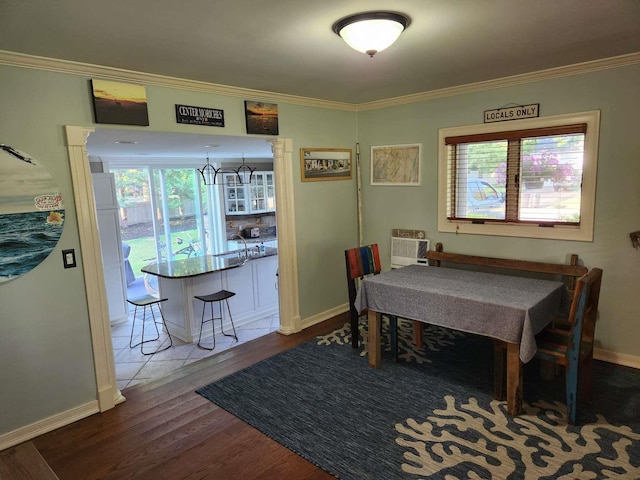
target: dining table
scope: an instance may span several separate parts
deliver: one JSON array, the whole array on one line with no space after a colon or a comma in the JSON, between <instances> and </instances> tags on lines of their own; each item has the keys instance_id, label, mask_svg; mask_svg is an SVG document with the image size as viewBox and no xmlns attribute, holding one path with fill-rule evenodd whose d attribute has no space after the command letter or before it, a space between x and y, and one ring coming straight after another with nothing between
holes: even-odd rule
<instances>
[{"instance_id":1,"label":"dining table","mask_svg":"<svg viewBox=\"0 0 640 480\"><path fill-rule=\"evenodd\" d=\"M570 296L564 282L461 269L420 265L411 265L364 278L356 295L355 307L359 312L368 311L368 363L373 369L381 366L380 326L382 314L426 323L491 338L506 345L507 376L506 380L507 412L512 415L520 414L522 407L523 382L522 367L534 357L536 352L535 335L551 322L559 312L567 310L570 303Z\"/></svg>"}]
</instances>

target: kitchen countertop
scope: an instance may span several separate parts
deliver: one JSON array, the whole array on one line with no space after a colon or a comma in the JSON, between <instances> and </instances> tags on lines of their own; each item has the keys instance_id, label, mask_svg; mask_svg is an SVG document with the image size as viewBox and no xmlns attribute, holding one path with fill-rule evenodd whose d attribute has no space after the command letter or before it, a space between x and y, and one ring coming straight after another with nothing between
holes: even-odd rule
<instances>
[{"instance_id":1,"label":"kitchen countertop","mask_svg":"<svg viewBox=\"0 0 640 480\"><path fill-rule=\"evenodd\" d=\"M176 260L169 262L163 262L155 264L150 264L140 269L145 273L165 278L172 279L188 278L224 270L235 268L242 266L249 261L272 256L277 255L277 248L270 247L266 247L264 253L259 253L254 249L248 249L249 256L244 258L244 249L231 251L216 255L208 255Z\"/></svg>"},{"instance_id":2,"label":"kitchen countertop","mask_svg":"<svg viewBox=\"0 0 640 480\"><path fill-rule=\"evenodd\" d=\"M275 235L261 235L263 236L255 237L247 237L243 239L248 243L246 244L252 244L266 242L270 241L277 240L277 236ZM229 238L228 241L236 241L242 244L242 240L241 240L237 237L233 238Z\"/></svg>"}]
</instances>

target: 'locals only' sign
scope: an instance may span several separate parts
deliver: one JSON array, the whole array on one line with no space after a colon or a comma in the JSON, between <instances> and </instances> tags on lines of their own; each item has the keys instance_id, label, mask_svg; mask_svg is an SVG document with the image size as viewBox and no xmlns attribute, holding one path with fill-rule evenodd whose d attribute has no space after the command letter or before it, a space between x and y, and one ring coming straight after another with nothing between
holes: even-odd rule
<instances>
[{"instance_id":1,"label":"'locals only' sign","mask_svg":"<svg viewBox=\"0 0 640 480\"><path fill-rule=\"evenodd\" d=\"M528 105L525 105L484 111L484 123L488 123L522 119L539 117L539 104L532 104Z\"/></svg>"}]
</instances>

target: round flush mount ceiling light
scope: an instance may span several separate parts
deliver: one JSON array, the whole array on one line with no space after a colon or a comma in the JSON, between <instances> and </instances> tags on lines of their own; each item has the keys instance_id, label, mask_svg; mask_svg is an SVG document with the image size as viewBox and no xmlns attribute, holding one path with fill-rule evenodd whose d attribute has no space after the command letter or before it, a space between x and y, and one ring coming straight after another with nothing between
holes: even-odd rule
<instances>
[{"instance_id":1,"label":"round flush mount ceiling light","mask_svg":"<svg viewBox=\"0 0 640 480\"><path fill-rule=\"evenodd\" d=\"M341 37L350 46L354 49L372 57L377 53L385 49L394 43L400 35L410 25L410 18L403 14L392 12L367 12L349 16L337 21L333 26L333 31Z\"/></svg>"}]
</instances>

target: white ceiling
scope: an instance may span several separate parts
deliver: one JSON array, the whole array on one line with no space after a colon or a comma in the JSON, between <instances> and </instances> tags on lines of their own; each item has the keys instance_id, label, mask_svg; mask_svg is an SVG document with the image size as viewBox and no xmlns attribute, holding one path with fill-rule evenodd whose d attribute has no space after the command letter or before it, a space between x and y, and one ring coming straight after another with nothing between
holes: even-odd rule
<instances>
[{"instance_id":1,"label":"white ceiling","mask_svg":"<svg viewBox=\"0 0 640 480\"><path fill-rule=\"evenodd\" d=\"M96 131L89 136L87 144L87 150L90 156L103 158L124 157L140 157L157 159L175 157L205 159L207 155L212 159L232 159L236 158L255 159L273 158L270 141L273 137L264 138L254 137L206 135L145 131L141 130L105 128L96 127Z\"/></svg>"},{"instance_id":2,"label":"white ceiling","mask_svg":"<svg viewBox=\"0 0 640 480\"><path fill-rule=\"evenodd\" d=\"M285 0L262 1L256 0L0 0L0 50L43 56L231 86L357 104L489 80L640 51L640 0L325 0L319 1ZM411 24L393 46L371 58L348 47L330 28L342 16L376 9L398 11L411 17Z\"/></svg>"}]
</instances>

